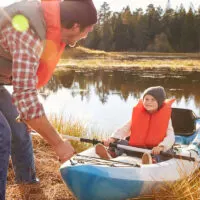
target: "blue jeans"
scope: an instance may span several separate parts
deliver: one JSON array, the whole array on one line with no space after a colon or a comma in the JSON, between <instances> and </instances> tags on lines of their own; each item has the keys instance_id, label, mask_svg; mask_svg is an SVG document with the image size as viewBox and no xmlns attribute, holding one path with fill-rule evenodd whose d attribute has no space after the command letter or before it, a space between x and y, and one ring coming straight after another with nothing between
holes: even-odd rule
<instances>
[{"instance_id":1,"label":"blue jeans","mask_svg":"<svg viewBox=\"0 0 200 200\"><path fill-rule=\"evenodd\" d=\"M15 120L18 114L16 107L12 104L11 97L10 93L2 86L0 86L0 200L5 200L5 189L7 173L8 163L10 152L11 154L12 162L15 175L15 179L17 183L30 183L35 182L36 178L34 161L31 137L27 130L27 126L23 123L19 123Z\"/></svg>"}]
</instances>

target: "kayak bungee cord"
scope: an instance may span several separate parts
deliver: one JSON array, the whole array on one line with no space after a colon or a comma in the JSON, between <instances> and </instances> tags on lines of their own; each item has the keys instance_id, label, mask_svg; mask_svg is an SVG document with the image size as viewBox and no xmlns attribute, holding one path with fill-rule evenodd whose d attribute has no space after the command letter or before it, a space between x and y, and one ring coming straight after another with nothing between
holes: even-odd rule
<instances>
[{"instance_id":1,"label":"kayak bungee cord","mask_svg":"<svg viewBox=\"0 0 200 200\"><path fill-rule=\"evenodd\" d=\"M101 165L105 164L115 167L117 166L113 164L129 165L127 166L137 167L141 167L141 165L137 163L131 163L119 161L113 160L108 160L101 158L90 156L83 155L79 154L77 154L73 159L73 160L77 160L79 163L79 160L85 162L83 161L88 162L93 162L95 163L94 159L96 160L96 164L99 163ZM72 165L76 165L77 164L73 162L71 158L70 161ZM77 157L84 157L82 158L75 158ZM88 159L83 159L86 158Z\"/></svg>"}]
</instances>

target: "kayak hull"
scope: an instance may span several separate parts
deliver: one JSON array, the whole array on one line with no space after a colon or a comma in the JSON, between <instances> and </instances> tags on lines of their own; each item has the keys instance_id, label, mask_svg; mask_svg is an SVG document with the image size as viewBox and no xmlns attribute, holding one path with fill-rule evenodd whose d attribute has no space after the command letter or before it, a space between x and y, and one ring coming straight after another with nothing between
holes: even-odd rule
<instances>
[{"instance_id":1,"label":"kayak hull","mask_svg":"<svg viewBox=\"0 0 200 200\"><path fill-rule=\"evenodd\" d=\"M84 200L93 199L98 200L113 199L117 200L129 198L139 195L144 183L143 181L133 180L127 179L113 178L109 175L107 171L99 168L94 167L94 166L87 165L85 166L78 166L75 168L72 167L67 170L62 171L62 173L65 178L66 182L68 186L71 190L77 197L79 199Z\"/></svg>"},{"instance_id":2,"label":"kayak hull","mask_svg":"<svg viewBox=\"0 0 200 200\"><path fill-rule=\"evenodd\" d=\"M60 170L62 177L64 181L68 187L78 199L83 200L93 199L98 200L123 200L129 198L137 197L143 195L151 194L153 190L157 190L166 182L172 182L178 180L187 176L193 173L199 166L193 162L189 161L185 161L176 159L171 159L167 161L155 164L145 165L141 165L140 167L136 167L117 164L112 164L112 166L109 164L103 164L99 165L100 160L97 164L88 162L82 164L85 155L90 156L92 151L94 151L94 147L77 156L74 156L74 162L72 158L72 162L68 161L61 166ZM133 163L134 162L134 158L126 156L117 157L117 161ZM76 163L78 159L82 159L80 163Z\"/></svg>"},{"instance_id":3,"label":"kayak hull","mask_svg":"<svg viewBox=\"0 0 200 200\"><path fill-rule=\"evenodd\" d=\"M190 135L191 141L189 141L189 137L178 138L179 145L184 140L184 145L181 145L178 152L182 155L194 157L199 162L177 159L172 159L155 164L143 165L142 164L138 165L139 160L136 158L123 155L109 161L101 159L96 155L94 147L82 152L78 155L73 156L71 160L64 163L60 168L61 176L68 187L79 200L123 200L140 196L141 195L145 195L152 194L152 190L158 190L164 184L173 182L184 178L192 174L199 168L200 142L200 120L197 120L198 129L194 132L195 138ZM191 145L185 145L185 141L186 142Z\"/></svg>"}]
</instances>

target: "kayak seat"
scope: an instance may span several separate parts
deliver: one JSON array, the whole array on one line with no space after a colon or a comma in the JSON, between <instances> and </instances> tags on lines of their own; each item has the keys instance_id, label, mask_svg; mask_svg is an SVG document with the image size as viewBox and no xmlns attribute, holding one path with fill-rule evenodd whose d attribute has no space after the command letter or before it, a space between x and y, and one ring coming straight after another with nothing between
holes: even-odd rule
<instances>
[{"instance_id":1,"label":"kayak seat","mask_svg":"<svg viewBox=\"0 0 200 200\"><path fill-rule=\"evenodd\" d=\"M193 111L189 109L173 108L172 109L171 118L172 120L172 124L174 129L175 135L184 136L189 136L193 135L196 130L196 124L195 122L196 116Z\"/></svg>"}]
</instances>

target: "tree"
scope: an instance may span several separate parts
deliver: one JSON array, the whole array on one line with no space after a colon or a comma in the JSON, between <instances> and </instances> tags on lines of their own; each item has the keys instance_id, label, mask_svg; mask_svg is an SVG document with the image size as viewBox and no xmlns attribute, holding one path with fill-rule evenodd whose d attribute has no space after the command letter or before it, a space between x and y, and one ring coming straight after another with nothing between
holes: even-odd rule
<instances>
[{"instance_id":1,"label":"tree","mask_svg":"<svg viewBox=\"0 0 200 200\"><path fill-rule=\"evenodd\" d=\"M125 7L127 8L123 9L122 13L115 18L116 20L115 27L113 27L113 49L119 51L119 50L124 51L126 51L132 48L134 35L134 29L132 25L132 15L129 7Z\"/></svg>"},{"instance_id":2,"label":"tree","mask_svg":"<svg viewBox=\"0 0 200 200\"><path fill-rule=\"evenodd\" d=\"M190 6L190 8L187 14L186 14L182 30L181 39L181 50L184 52L194 52L196 51L198 47L197 40L198 37L195 25L195 17L193 11L193 10Z\"/></svg>"},{"instance_id":3,"label":"tree","mask_svg":"<svg viewBox=\"0 0 200 200\"><path fill-rule=\"evenodd\" d=\"M148 22L148 29L147 36L149 41L148 42L148 43L152 43L154 39L155 36L160 33L161 27L160 21L161 17L160 14L162 11L162 9L161 8L155 9L156 8L152 5L154 4L149 4L147 10L146 9L146 14Z\"/></svg>"},{"instance_id":4,"label":"tree","mask_svg":"<svg viewBox=\"0 0 200 200\"><path fill-rule=\"evenodd\" d=\"M108 3L104 2L101 7L98 13L98 22L93 32L89 36L83 44L87 47L109 51L144 51L148 50L155 51L161 51L192 52L198 51L200 47L200 8L196 12L192 4L188 12L186 12L182 4L181 4L179 8L175 10L171 9L170 4L170 0L168 0L167 8L163 11L160 7L155 8L153 4L149 4L145 12L140 8L131 12L130 7L123 8L121 12L116 12L112 13Z\"/></svg>"},{"instance_id":5,"label":"tree","mask_svg":"<svg viewBox=\"0 0 200 200\"><path fill-rule=\"evenodd\" d=\"M102 25L103 25L109 21L111 14L110 7L108 3L106 2L104 2L100 8L99 12L98 13L98 23Z\"/></svg>"},{"instance_id":6,"label":"tree","mask_svg":"<svg viewBox=\"0 0 200 200\"><path fill-rule=\"evenodd\" d=\"M104 2L100 9L98 16L99 16L99 21L100 33L101 39L98 45L98 48L102 50L110 50L110 49L112 45L112 30L110 21L111 15L111 13L110 8L108 3Z\"/></svg>"},{"instance_id":7,"label":"tree","mask_svg":"<svg viewBox=\"0 0 200 200\"><path fill-rule=\"evenodd\" d=\"M198 37L197 35L197 45L198 43L197 51L200 52L200 6L197 12L196 11L195 25Z\"/></svg>"},{"instance_id":8,"label":"tree","mask_svg":"<svg viewBox=\"0 0 200 200\"><path fill-rule=\"evenodd\" d=\"M92 31L86 39L84 43L84 46L89 47L87 48L97 49L101 40L100 29L98 25L96 26L95 26L93 31Z\"/></svg>"},{"instance_id":9,"label":"tree","mask_svg":"<svg viewBox=\"0 0 200 200\"><path fill-rule=\"evenodd\" d=\"M152 44L147 47L147 51L162 52L173 52L173 50L169 42L166 34L164 33L163 33L156 35L156 36L154 40L153 44Z\"/></svg>"}]
</instances>

